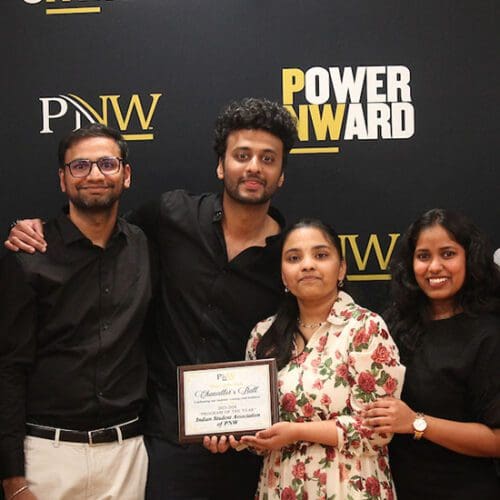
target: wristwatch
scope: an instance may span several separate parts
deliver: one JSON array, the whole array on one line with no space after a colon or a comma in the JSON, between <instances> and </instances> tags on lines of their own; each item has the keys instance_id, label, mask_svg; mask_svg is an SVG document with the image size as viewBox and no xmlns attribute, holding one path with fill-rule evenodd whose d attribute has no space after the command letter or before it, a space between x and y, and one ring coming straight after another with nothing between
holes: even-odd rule
<instances>
[{"instance_id":1,"label":"wristwatch","mask_svg":"<svg viewBox=\"0 0 500 500\"><path fill-rule=\"evenodd\" d=\"M416 416L413 423L414 435L414 439L418 440L421 439L427 427L427 422L423 413L416 413Z\"/></svg>"}]
</instances>

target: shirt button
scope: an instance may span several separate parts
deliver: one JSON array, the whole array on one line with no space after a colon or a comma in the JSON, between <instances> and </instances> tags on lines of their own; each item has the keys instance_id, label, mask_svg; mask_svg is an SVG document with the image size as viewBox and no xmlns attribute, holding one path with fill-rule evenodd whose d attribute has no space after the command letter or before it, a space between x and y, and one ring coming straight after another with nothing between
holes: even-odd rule
<instances>
[{"instance_id":1,"label":"shirt button","mask_svg":"<svg viewBox=\"0 0 500 500\"><path fill-rule=\"evenodd\" d=\"M98 394L101 398L103 396L103 392L101 391L99 391Z\"/></svg>"},{"instance_id":2,"label":"shirt button","mask_svg":"<svg viewBox=\"0 0 500 500\"><path fill-rule=\"evenodd\" d=\"M109 294L110 292L110 290L107 286L105 289L104 287L104 292L105 294Z\"/></svg>"},{"instance_id":3,"label":"shirt button","mask_svg":"<svg viewBox=\"0 0 500 500\"><path fill-rule=\"evenodd\" d=\"M102 327L102 328L104 331L108 330L109 326L109 324L108 323L104 323Z\"/></svg>"}]
</instances>

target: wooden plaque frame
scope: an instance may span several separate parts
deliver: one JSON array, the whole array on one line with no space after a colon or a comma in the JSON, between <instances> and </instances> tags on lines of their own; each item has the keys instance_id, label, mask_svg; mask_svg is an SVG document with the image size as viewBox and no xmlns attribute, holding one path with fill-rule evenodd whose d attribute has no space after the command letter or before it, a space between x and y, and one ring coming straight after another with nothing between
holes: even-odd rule
<instances>
[{"instance_id":1,"label":"wooden plaque frame","mask_svg":"<svg viewBox=\"0 0 500 500\"><path fill-rule=\"evenodd\" d=\"M178 366L177 371L178 391L179 443L200 443L205 435L232 435L236 438L254 433L270 426L278 420L277 368L275 359ZM208 389L199 389L205 385Z\"/></svg>"}]
</instances>

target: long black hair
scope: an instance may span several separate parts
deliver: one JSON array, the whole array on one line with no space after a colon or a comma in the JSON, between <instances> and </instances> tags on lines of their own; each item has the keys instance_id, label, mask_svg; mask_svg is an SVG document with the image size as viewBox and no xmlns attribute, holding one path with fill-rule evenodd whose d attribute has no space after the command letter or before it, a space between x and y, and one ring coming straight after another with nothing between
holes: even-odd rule
<instances>
[{"instance_id":1,"label":"long black hair","mask_svg":"<svg viewBox=\"0 0 500 500\"><path fill-rule=\"evenodd\" d=\"M454 298L456 308L469 315L475 315L486 312L500 314L500 270L493 260L493 253L486 237L472 221L462 214L443 209L433 209L426 212L411 224L400 240L397 251L391 264L392 282L391 281L392 302L386 314L386 319L392 334L399 344L403 361L410 358L418 344L426 323L431 320L430 301L417 284L413 269L413 261L416 244L422 230L438 225L444 228L454 240L464 248L466 257L466 273L464 283Z\"/></svg>"},{"instance_id":2,"label":"long black hair","mask_svg":"<svg viewBox=\"0 0 500 500\"><path fill-rule=\"evenodd\" d=\"M299 316L299 310L296 297L290 293L286 293L285 297L279 307L274 322L258 344L256 351L257 358L260 359L272 357L276 358L278 369L282 369L292 358L294 338L297 331L297 319ZM326 238L331 242L337 251L341 260L343 259L342 254L340 240L334 229L330 226L317 219L301 219L285 231L282 241L282 250L291 233L297 229L306 228L315 228L321 231Z\"/></svg>"}]
</instances>

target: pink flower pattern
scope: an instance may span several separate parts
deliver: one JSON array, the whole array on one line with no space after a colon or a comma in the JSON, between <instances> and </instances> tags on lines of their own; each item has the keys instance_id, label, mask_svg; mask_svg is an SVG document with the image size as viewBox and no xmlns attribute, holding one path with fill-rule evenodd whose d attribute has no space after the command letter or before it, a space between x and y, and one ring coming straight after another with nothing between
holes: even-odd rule
<instances>
[{"instance_id":1,"label":"pink flower pattern","mask_svg":"<svg viewBox=\"0 0 500 500\"><path fill-rule=\"evenodd\" d=\"M350 498L357 500L394 499L395 495L387 455L387 445L391 436L379 435L369 428L365 427L359 414L364 404L386 395L399 396L403 382L404 368L400 363L397 349L383 320L376 314L355 304L348 294L340 292L327 321L315 332L302 353L298 353L278 374L278 387L280 402L280 420L304 422L322 420L332 420L332 432L337 432L338 445L334 447L315 443L297 442L280 450L270 452L265 457L256 497L262 500L330 498ZM247 359L255 359L255 347L272 323L273 317L256 325L247 346Z\"/></svg>"}]
</instances>

